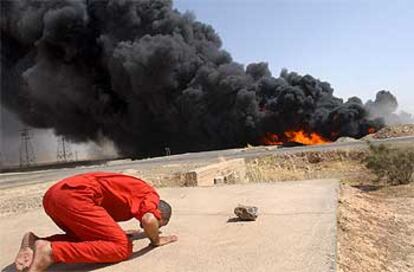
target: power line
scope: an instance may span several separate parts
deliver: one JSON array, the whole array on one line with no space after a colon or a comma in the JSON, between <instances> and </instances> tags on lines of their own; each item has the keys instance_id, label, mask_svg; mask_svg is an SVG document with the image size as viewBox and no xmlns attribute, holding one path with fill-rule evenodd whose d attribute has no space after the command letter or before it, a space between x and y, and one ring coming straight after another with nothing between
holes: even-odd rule
<instances>
[{"instance_id":1,"label":"power line","mask_svg":"<svg viewBox=\"0 0 414 272\"><path fill-rule=\"evenodd\" d=\"M73 161L73 154L71 149L71 145L66 139L64 136L60 136L61 137L58 137L57 157L57 161L64 162Z\"/></svg>"},{"instance_id":2,"label":"power line","mask_svg":"<svg viewBox=\"0 0 414 272\"><path fill-rule=\"evenodd\" d=\"M31 129L27 128L23 128L25 129L20 130L21 145L20 146L20 167L27 167L32 165L35 164L35 156L33 146L31 140L32 138Z\"/></svg>"}]
</instances>

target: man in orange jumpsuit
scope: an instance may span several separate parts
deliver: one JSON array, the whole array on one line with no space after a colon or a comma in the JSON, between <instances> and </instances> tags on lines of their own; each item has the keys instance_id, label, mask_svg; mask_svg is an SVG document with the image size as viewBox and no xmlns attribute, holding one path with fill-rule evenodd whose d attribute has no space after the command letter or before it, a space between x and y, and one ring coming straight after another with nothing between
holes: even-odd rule
<instances>
[{"instance_id":1,"label":"man in orange jumpsuit","mask_svg":"<svg viewBox=\"0 0 414 272\"><path fill-rule=\"evenodd\" d=\"M161 246L178 240L175 235L167 236L159 236L159 228L167 224L171 215L171 206L160 198L154 188L138 178L114 173L87 173L64 179L51 187L44 196L43 203L45 211L66 234L58 234L45 238L39 238L31 232L25 234L22 241L21 248L16 258L15 264L18 271L29 268L29 272L43 271L53 263L111 263L125 260L132 254L132 242L128 239L128 235L121 229L117 222L135 218L140 221L146 235L150 240L152 246Z\"/></svg>"}]
</instances>

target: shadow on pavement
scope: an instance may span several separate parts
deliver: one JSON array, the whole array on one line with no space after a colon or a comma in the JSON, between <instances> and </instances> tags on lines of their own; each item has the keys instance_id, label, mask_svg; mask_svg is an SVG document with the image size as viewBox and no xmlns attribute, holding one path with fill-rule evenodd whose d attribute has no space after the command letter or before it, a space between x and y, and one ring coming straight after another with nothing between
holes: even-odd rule
<instances>
[{"instance_id":1,"label":"shadow on pavement","mask_svg":"<svg viewBox=\"0 0 414 272\"><path fill-rule=\"evenodd\" d=\"M14 263L10 264L5 267L0 271L4 272L14 272L16 271Z\"/></svg>"}]
</instances>

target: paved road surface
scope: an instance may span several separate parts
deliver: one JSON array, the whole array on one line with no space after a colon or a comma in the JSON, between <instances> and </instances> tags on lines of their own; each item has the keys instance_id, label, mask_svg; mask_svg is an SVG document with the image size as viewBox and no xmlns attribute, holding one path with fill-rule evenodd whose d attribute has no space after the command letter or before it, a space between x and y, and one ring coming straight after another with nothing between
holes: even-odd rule
<instances>
[{"instance_id":1,"label":"paved road surface","mask_svg":"<svg viewBox=\"0 0 414 272\"><path fill-rule=\"evenodd\" d=\"M0 189L5 188L37 183L55 181L62 179L64 177L80 173L92 171L121 171L132 168L138 169L150 166L153 167L169 164L184 163L202 161L208 162L212 161L216 161L220 158L249 158L274 154L288 153L291 154L306 151L324 151L337 149L356 148L366 147L366 142L359 142L337 143L286 148L278 148L275 146L266 146L247 149L232 149L202 152L197 152L171 156L154 158L134 161L129 160L117 161L112 162L106 165L99 165L83 167L60 169L54 169L30 172L10 173L0 174ZM414 145L414 136L406 137L392 138L380 140L376 140L375 143L387 143L409 145Z\"/></svg>"},{"instance_id":2,"label":"paved road surface","mask_svg":"<svg viewBox=\"0 0 414 272\"><path fill-rule=\"evenodd\" d=\"M148 239L134 241L134 258L125 262L108 266L77 265L53 267L52 271L101 271L204 272L226 272L231 271L244 272L279 271L322 272L335 271L335 251L337 190L338 182L334 180L316 180L312 181L238 185L203 188L165 188L160 190L161 197L170 201L174 208L174 214L169 226L164 229L165 233L173 233L179 235L179 241L174 244L148 251ZM1 250L0 263L2 271L14 271L11 262L19 246L21 234L30 229L42 235L50 234L58 230L40 209L26 214L2 218L0 225ZM258 220L254 222L227 222L232 216L233 208L239 204L257 205L260 213ZM137 227L136 221L123 224L125 229Z\"/></svg>"}]
</instances>

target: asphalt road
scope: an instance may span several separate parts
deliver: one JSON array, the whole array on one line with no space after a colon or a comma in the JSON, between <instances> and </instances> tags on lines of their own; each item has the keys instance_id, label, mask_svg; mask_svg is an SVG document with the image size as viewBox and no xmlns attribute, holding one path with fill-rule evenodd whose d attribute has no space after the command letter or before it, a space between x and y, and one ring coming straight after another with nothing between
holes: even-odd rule
<instances>
[{"instance_id":1,"label":"asphalt road","mask_svg":"<svg viewBox=\"0 0 414 272\"><path fill-rule=\"evenodd\" d=\"M201 161L208 162L218 161L221 158L227 159L234 158L250 158L275 154L280 154L284 153L291 154L306 151L323 151L339 149L358 148L365 148L367 143L359 141L355 142L339 143L332 143L320 145L316 145L284 148L279 148L275 146L267 146L239 149L232 149L202 152L198 152L162 157L153 158L133 161L129 160L115 161L102 165L89 166L72 168L44 170L29 172L6 173L0 174L0 189L44 182L55 181L59 180L65 177L80 173L95 171L112 171L119 172L128 169L137 169L150 166L155 167L168 164L199 162ZM414 136L393 138L372 141L376 144L384 143L410 145L414 145Z\"/></svg>"},{"instance_id":2,"label":"asphalt road","mask_svg":"<svg viewBox=\"0 0 414 272\"><path fill-rule=\"evenodd\" d=\"M221 186L205 188L164 188L159 190L161 197L168 200L173 205L173 216L168 226L163 229L164 234L176 234L180 238L176 243L151 250L147 247L148 239L134 241L134 253L131 259L125 262L105 266L83 265L61 265L53 267L50 271L105 271L202 272L226 272L231 271L244 272L279 271L322 272L335 271L336 223L336 212L338 180L314 180L309 181ZM12 262L19 246L21 235L26 231L31 230L40 235L47 235L60 231L39 207L38 209L28 213L4 217L0 222L0 238L2 242L0 258L0 267L4 272L15 271ZM253 205L259 207L259 218L253 222L232 222L233 210L238 204ZM126 229L135 229L139 226L136 220L121 224Z\"/></svg>"}]
</instances>

